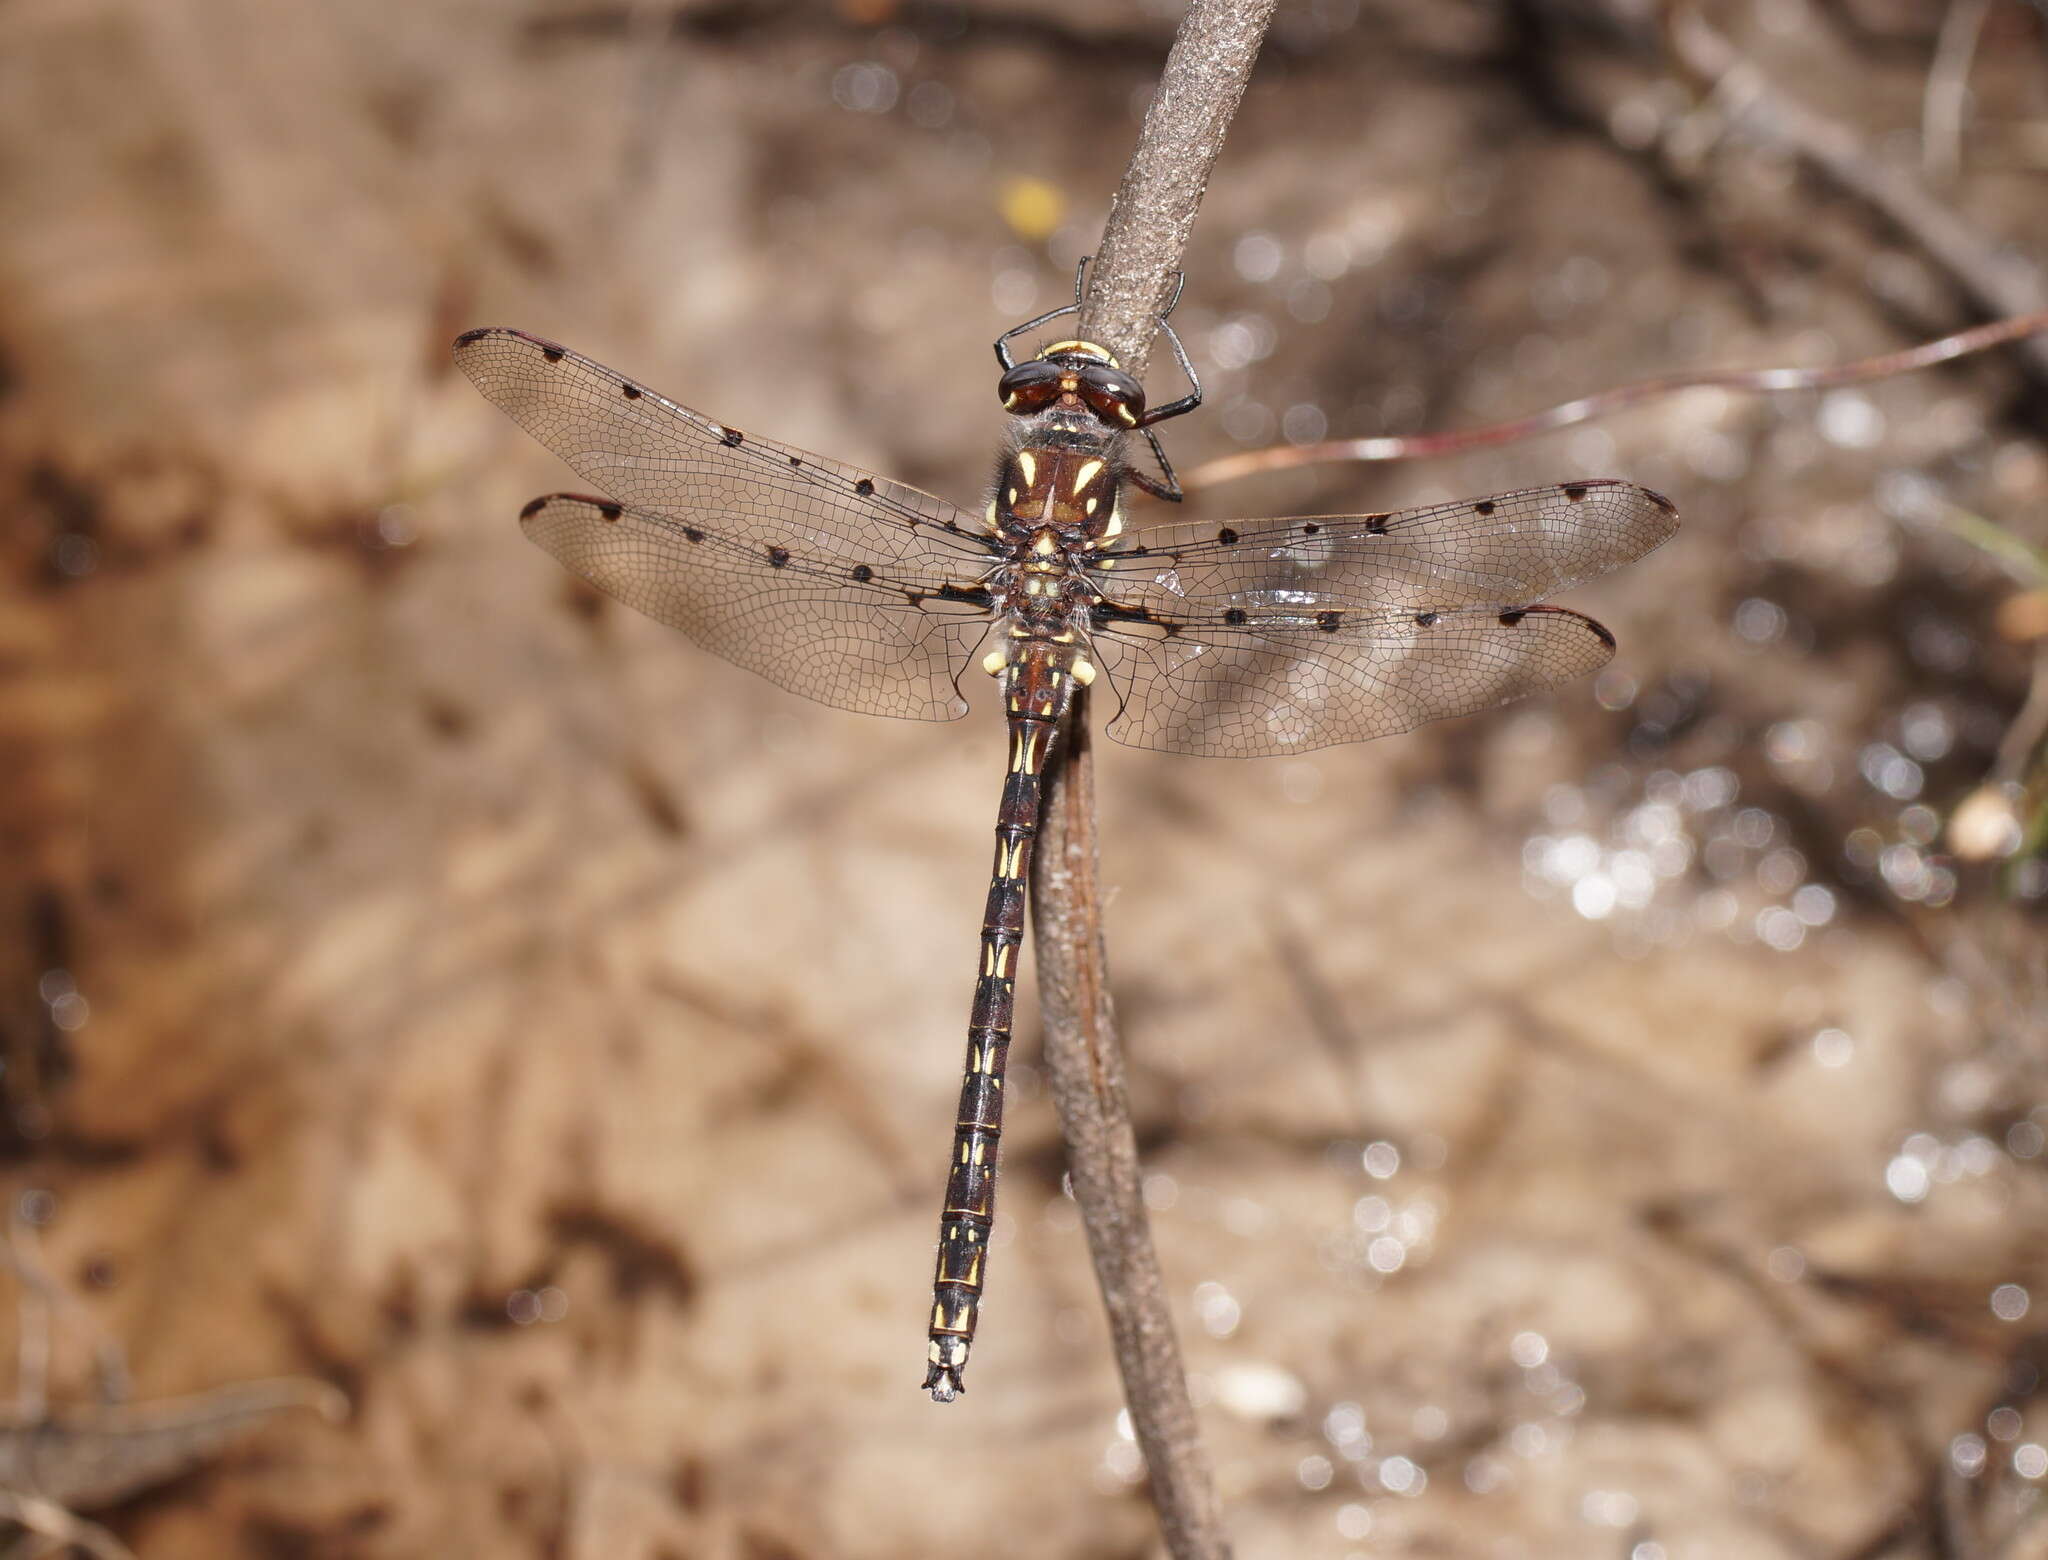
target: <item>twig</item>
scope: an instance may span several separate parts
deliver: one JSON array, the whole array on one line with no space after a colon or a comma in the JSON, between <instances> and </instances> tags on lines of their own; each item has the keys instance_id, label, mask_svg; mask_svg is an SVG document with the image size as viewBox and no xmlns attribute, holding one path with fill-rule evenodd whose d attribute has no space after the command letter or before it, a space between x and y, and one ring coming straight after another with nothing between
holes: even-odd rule
<instances>
[{"instance_id":1,"label":"twig","mask_svg":"<svg viewBox=\"0 0 2048 1560\"><path fill-rule=\"evenodd\" d=\"M1803 369L1712 370L1662 377L1596 392L1524 417L1466 430L1328 441L1300 446L1280 446L1217 458L1184 475L1183 486L1191 492L1256 474L1328 462L1379 462L1438 457L1501 445L1602 417L1638 403L1693 388L1709 387L1748 393L1824 390L1914 371L2048 331L2048 309L1978 326L1906 349L1827 368Z\"/></svg>"},{"instance_id":2,"label":"twig","mask_svg":"<svg viewBox=\"0 0 2048 1560\"><path fill-rule=\"evenodd\" d=\"M50 1540L49 1545L25 1552L35 1556L54 1556L75 1548L101 1560L135 1560L133 1553L105 1528L79 1517L52 1500L23 1492L0 1491L0 1520L13 1523L32 1536ZM10 1556L18 1551L10 1546Z\"/></svg>"},{"instance_id":3,"label":"twig","mask_svg":"<svg viewBox=\"0 0 2048 1560\"><path fill-rule=\"evenodd\" d=\"M2001 740L1994 763L1987 778L1992 783L2018 784L2026 776L2032 757L2048 738L2048 645L2035 650L2028 693L2021 708Z\"/></svg>"},{"instance_id":4,"label":"twig","mask_svg":"<svg viewBox=\"0 0 2048 1560\"><path fill-rule=\"evenodd\" d=\"M1866 202L1906 235L1957 282L1985 312L2000 316L2028 314L2048 307L2048 285L2037 268L2012 254L2002 252L1971 222L1931 194L1919 181L1871 159L1858 132L1827 118L1776 88L1719 32L1687 4L1672 20L1667 35L1680 61L1690 71L1711 84L1726 113L1752 135L1795 152L1846 191ZM2036 375L2048 374L2048 343L2032 342L2024 351Z\"/></svg>"},{"instance_id":5,"label":"twig","mask_svg":"<svg viewBox=\"0 0 2048 1560\"><path fill-rule=\"evenodd\" d=\"M1931 181L1950 184L1960 173L1964 107L1967 100L1969 75L1991 0L1952 0L1941 27L1923 95L1922 132L1922 169Z\"/></svg>"},{"instance_id":6,"label":"twig","mask_svg":"<svg viewBox=\"0 0 2048 1560\"><path fill-rule=\"evenodd\" d=\"M33 1193L14 1198L8 1234L0 1242L0 1266L12 1272L22 1286L19 1303L17 1385L14 1412L19 1419L36 1420L47 1411L47 1388L54 1318L61 1315L77 1323L90 1337L94 1354L96 1384L103 1402L119 1401L127 1395L129 1381L124 1350L72 1293L53 1278L42 1258L34 1221L27 1216L24 1205Z\"/></svg>"},{"instance_id":7,"label":"twig","mask_svg":"<svg viewBox=\"0 0 2048 1560\"><path fill-rule=\"evenodd\" d=\"M1166 1546L1176 1560L1219 1560L1230 1553L1211 1473L1200 1441L1145 1210L1106 973L1087 711L1079 699L1050 774L1032 895L1048 1082L1062 1123L1075 1197L1083 1218L1136 1437L1145 1457ZM1133 375L1143 375L1158 312L1166 301L1215 158L1244 90L1275 0L1194 0L1181 24L1108 222L1084 305L1081 330L1114 353Z\"/></svg>"},{"instance_id":8,"label":"twig","mask_svg":"<svg viewBox=\"0 0 2048 1560\"><path fill-rule=\"evenodd\" d=\"M1184 17L1124 177L1115 195L1084 303L1082 323L1090 338L1109 348L1132 374L1143 378L1159 313L1167 302L1215 160L1240 101L1276 0L1196 0Z\"/></svg>"},{"instance_id":9,"label":"twig","mask_svg":"<svg viewBox=\"0 0 2048 1560\"><path fill-rule=\"evenodd\" d=\"M311 1409L332 1423L345 1417L347 1397L328 1382L307 1378L276 1378L241 1382L184 1397L147 1402L59 1408L29 1422L0 1415L0 1489L34 1493L73 1508L98 1509L165 1482L216 1457L247 1431L290 1409Z\"/></svg>"}]
</instances>

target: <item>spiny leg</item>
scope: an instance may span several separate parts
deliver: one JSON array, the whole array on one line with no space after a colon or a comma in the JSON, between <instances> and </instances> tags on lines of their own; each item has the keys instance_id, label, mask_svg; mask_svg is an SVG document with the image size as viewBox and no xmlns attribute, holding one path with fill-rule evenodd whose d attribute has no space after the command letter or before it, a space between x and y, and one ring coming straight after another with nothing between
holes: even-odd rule
<instances>
[{"instance_id":1,"label":"spiny leg","mask_svg":"<svg viewBox=\"0 0 2048 1560\"><path fill-rule=\"evenodd\" d=\"M1046 312L1009 329L997 338L993 346L999 361L1005 372L1015 366L1007 345L1009 341L1022 334L1068 314L1080 312L1082 298L1082 279L1091 256L1083 256L1077 266L1075 286L1075 302Z\"/></svg>"},{"instance_id":2,"label":"spiny leg","mask_svg":"<svg viewBox=\"0 0 2048 1560\"><path fill-rule=\"evenodd\" d=\"M1177 363L1190 385L1190 392L1177 400L1149 409L1140 420L1139 426L1146 429L1159 422L1191 412L1202 403L1203 390L1191 361L1178 335L1167 319L1179 297L1180 288L1177 284L1174 296L1158 319L1159 328L1166 336Z\"/></svg>"}]
</instances>

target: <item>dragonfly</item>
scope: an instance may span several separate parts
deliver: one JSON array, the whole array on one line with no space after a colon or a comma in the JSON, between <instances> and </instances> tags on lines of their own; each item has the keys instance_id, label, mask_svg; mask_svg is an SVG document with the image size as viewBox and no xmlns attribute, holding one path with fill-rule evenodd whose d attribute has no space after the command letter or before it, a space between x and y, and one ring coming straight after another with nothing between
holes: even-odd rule
<instances>
[{"instance_id":1,"label":"dragonfly","mask_svg":"<svg viewBox=\"0 0 2048 1560\"><path fill-rule=\"evenodd\" d=\"M1027 888L1048 762L1077 692L1101 681L1115 695L1106 734L1137 749L1226 757L1297 754L1481 711L1594 672L1617 645L1601 623L1542 599L1645 554L1675 533L1675 506L1658 492L1613 479L1579 480L1394 512L1136 526L1125 503L1131 487L1173 502L1183 495L1153 428L1198 407L1203 390L1166 310L1157 318L1190 389L1157 407L1105 347L1081 339L1056 340L1020 362L1009 344L1081 306L1077 301L1011 328L995 341L1006 424L994 485L980 511L716 419L544 338L504 327L469 330L455 342L455 361L485 395L601 492L543 495L520 511L525 534L594 587L785 690L839 709L929 722L961 718L975 669L995 679L1009 739L936 1262L923 1388L942 1403L961 1393L985 1279ZM1149 445L1157 473L1132 461L1134 434Z\"/></svg>"}]
</instances>

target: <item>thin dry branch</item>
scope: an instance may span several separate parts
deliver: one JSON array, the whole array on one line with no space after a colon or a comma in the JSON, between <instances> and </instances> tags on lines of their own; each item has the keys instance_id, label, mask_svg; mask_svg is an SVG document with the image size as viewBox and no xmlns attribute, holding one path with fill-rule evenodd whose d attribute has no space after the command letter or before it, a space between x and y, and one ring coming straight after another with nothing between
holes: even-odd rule
<instances>
[{"instance_id":1,"label":"thin dry branch","mask_svg":"<svg viewBox=\"0 0 2048 1560\"><path fill-rule=\"evenodd\" d=\"M1200 1441L1142 1197L1137 1155L1107 980L1086 704L1078 699L1048 785L1032 895L1048 1080L1063 1127L1075 1198L1082 1214L1136 1436L1143 1451L1166 1545L1176 1560L1216 1560L1230 1553L1212 1477ZM1109 219L1083 308L1082 332L1109 348L1133 374L1143 375L1157 315L1168 296L1209 175L1271 19L1275 0L1195 0L1183 20Z\"/></svg>"},{"instance_id":2,"label":"thin dry branch","mask_svg":"<svg viewBox=\"0 0 2048 1560\"><path fill-rule=\"evenodd\" d=\"M1824 390L1911 372L2048 331L2048 310L1981 325L1899 351L1825 368L1803 369L1710 370L1662 377L1596 392L1527 416L1466 430L1328 441L1298 446L1279 446L1222 457L1185 474L1182 485L1191 492L1256 474L1332 462L1382 462L1446 456L1497 446L1609 415L1632 405L1693 388L1712 387L1746 394Z\"/></svg>"},{"instance_id":3,"label":"thin dry branch","mask_svg":"<svg viewBox=\"0 0 2048 1560\"><path fill-rule=\"evenodd\" d=\"M1941 184L1952 183L1961 172L1963 125L1968 95L1968 78L1991 0L1952 0L1939 35L1923 96L1922 129L1922 169L1931 181Z\"/></svg>"},{"instance_id":4,"label":"thin dry branch","mask_svg":"<svg viewBox=\"0 0 2048 1560\"><path fill-rule=\"evenodd\" d=\"M1777 87L1690 4L1673 16L1666 36L1683 68L1711 86L1724 112L1750 136L1792 151L1846 192L1867 203L1928 255L1987 313L1999 316L2027 315L2048 307L2048 285L2038 267L2001 248L1963 215L1937 198L1918 180L1872 158L1861 133L1824 116ZM2022 350L2035 376L2048 375L2048 343L2032 340Z\"/></svg>"}]
</instances>

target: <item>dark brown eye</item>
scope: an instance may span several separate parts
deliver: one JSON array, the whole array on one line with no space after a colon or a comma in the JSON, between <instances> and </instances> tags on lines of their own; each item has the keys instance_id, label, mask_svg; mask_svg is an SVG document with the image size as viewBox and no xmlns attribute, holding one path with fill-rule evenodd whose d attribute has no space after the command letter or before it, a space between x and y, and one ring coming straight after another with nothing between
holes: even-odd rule
<instances>
[{"instance_id":1,"label":"dark brown eye","mask_svg":"<svg viewBox=\"0 0 2048 1560\"><path fill-rule=\"evenodd\" d=\"M1103 365L1089 365L1079 371L1079 389L1084 401L1097 416L1112 425L1124 427L1134 426L1145 410L1144 390L1133 377L1119 370Z\"/></svg>"},{"instance_id":2,"label":"dark brown eye","mask_svg":"<svg viewBox=\"0 0 2048 1560\"><path fill-rule=\"evenodd\" d=\"M1022 415L1036 412L1051 404L1059 395L1059 385L1064 371L1056 364L1041 359L1022 363L1006 372L999 381L998 394L1007 410Z\"/></svg>"}]
</instances>

